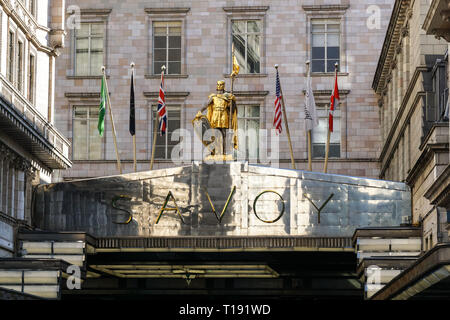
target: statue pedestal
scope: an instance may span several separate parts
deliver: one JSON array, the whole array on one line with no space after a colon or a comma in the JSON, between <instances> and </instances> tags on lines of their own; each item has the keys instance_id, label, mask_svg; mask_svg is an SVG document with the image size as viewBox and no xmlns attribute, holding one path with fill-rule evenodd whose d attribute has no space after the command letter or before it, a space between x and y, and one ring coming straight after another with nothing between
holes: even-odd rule
<instances>
[{"instance_id":1,"label":"statue pedestal","mask_svg":"<svg viewBox=\"0 0 450 320\"><path fill-rule=\"evenodd\" d=\"M212 155L206 156L204 160L207 161L221 161L219 162L228 161L234 161L233 155L229 154L225 155Z\"/></svg>"}]
</instances>

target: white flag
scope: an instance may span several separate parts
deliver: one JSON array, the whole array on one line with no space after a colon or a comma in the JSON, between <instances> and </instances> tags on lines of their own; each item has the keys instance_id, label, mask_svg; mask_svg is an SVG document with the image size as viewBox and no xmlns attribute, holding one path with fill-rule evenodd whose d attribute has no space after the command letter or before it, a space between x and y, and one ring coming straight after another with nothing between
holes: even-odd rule
<instances>
[{"instance_id":1,"label":"white flag","mask_svg":"<svg viewBox=\"0 0 450 320\"><path fill-rule=\"evenodd\" d=\"M317 115L316 106L313 92L312 87L312 83L310 75L308 73L307 82L306 96L305 111L305 127L306 131L310 131L311 130L316 126L318 126L319 122Z\"/></svg>"}]
</instances>

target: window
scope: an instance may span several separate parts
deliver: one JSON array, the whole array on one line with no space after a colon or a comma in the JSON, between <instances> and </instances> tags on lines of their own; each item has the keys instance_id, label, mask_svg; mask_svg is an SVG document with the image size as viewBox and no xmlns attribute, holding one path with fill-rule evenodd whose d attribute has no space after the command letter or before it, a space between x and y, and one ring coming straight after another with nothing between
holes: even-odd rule
<instances>
[{"instance_id":1,"label":"window","mask_svg":"<svg viewBox=\"0 0 450 320\"><path fill-rule=\"evenodd\" d=\"M237 157L242 159L257 160L259 157L259 139L260 117L260 109L259 105L238 105L238 131L243 130L244 133L238 136L239 153ZM241 148L245 146L245 149Z\"/></svg>"},{"instance_id":2,"label":"window","mask_svg":"<svg viewBox=\"0 0 450 320\"><path fill-rule=\"evenodd\" d=\"M35 56L31 54L30 53L29 60L29 64L28 83L28 100L33 104L34 104L35 88Z\"/></svg>"},{"instance_id":3,"label":"window","mask_svg":"<svg viewBox=\"0 0 450 320\"><path fill-rule=\"evenodd\" d=\"M75 75L80 76L90 76L101 75L101 68L103 64L104 56L104 23L80 23L80 29L75 29Z\"/></svg>"},{"instance_id":4,"label":"window","mask_svg":"<svg viewBox=\"0 0 450 320\"><path fill-rule=\"evenodd\" d=\"M167 127L166 134L162 135L157 134L156 144L155 149L155 159L171 159L171 154L173 147L179 143L179 141L171 141L172 134L175 130L180 128L181 120L181 108L178 106L166 106L167 110ZM156 119L159 119L156 112L157 110L157 106L153 106L152 118L153 120L152 125L154 129Z\"/></svg>"},{"instance_id":5,"label":"window","mask_svg":"<svg viewBox=\"0 0 450 320\"><path fill-rule=\"evenodd\" d=\"M8 65L8 70L7 68L8 73L7 77L10 82L13 83L14 75L14 34L11 30L9 33L8 46L8 61L7 59Z\"/></svg>"},{"instance_id":6,"label":"window","mask_svg":"<svg viewBox=\"0 0 450 320\"><path fill-rule=\"evenodd\" d=\"M98 106L74 106L73 111L73 160L98 160L102 159L102 140L98 132L97 126L98 124Z\"/></svg>"},{"instance_id":7,"label":"window","mask_svg":"<svg viewBox=\"0 0 450 320\"><path fill-rule=\"evenodd\" d=\"M166 74L181 74L181 21L173 21L171 22L153 22L153 74L160 74L162 65L166 65Z\"/></svg>"},{"instance_id":8,"label":"window","mask_svg":"<svg viewBox=\"0 0 450 320\"><path fill-rule=\"evenodd\" d=\"M20 92L23 92L23 64L24 66L23 59L23 44L20 40L18 43L17 56L17 87Z\"/></svg>"},{"instance_id":9,"label":"window","mask_svg":"<svg viewBox=\"0 0 450 320\"><path fill-rule=\"evenodd\" d=\"M314 128L312 132L312 158L325 158L325 153L328 130L328 110L326 104L321 104L317 103L317 112L319 119L319 125ZM340 146L341 136L340 127L341 129L340 120L340 111L338 106L333 113L333 132L331 133L330 140L329 157L340 157Z\"/></svg>"},{"instance_id":10,"label":"window","mask_svg":"<svg viewBox=\"0 0 450 320\"><path fill-rule=\"evenodd\" d=\"M260 73L261 47L261 20L232 20L232 42L234 45L235 55L240 67L240 72L249 74Z\"/></svg>"},{"instance_id":11,"label":"window","mask_svg":"<svg viewBox=\"0 0 450 320\"><path fill-rule=\"evenodd\" d=\"M312 65L312 72L334 72L335 68L334 66L336 62L340 65L340 25L338 20L313 19L311 25L311 31L312 45L311 49Z\"/></svg>"}]
</instances>

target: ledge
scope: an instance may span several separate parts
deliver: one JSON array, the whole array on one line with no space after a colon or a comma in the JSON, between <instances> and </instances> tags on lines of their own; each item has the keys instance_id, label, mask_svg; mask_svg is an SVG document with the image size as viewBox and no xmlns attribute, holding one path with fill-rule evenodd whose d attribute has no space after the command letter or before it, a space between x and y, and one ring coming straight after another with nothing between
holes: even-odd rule
<instances>
[{"instance_id":1,"label":"ledge","mask_svg":"<svg viewBox=\"0 0 450 320\"><path fill-rule=\"evenodd\" d=\"M369 238L373 237L388 238L404 238L417 237L421 237L421 227L404 227L398 226L400 227L372 227L360 228L356 229L352 237L353 246L355 245L357 238Z\"/></svg>"},{"instance_id":2,"label":"ledge","mask_svg":"<svg viewBox=\"0 0 450 320\"><path fill-rule=\"evenodd\" d=\"M253 74L239 74L239 75L235 77L235 79L242 78L259 78L268 77L268 74L266 73L257 73ZM230 74L223 74L224 79L225 78L229 78L231 77Z\"/></svg>"},{"instance_id":3,"label":"ledge","mask_svg":"<svg viewBox=\"0 0 450 320\"><path fill-rule=\"evenodd\" d=\"M100 92L65 92L64 96L67 98L72 99L70 98L81 99L100 99Z\"/></svg>"},{"instance_id":4,"label":"ledge","mask_svg":"<svg viewBox=\"0 0 450 320\"><path fill-rule=\"evenodd\" d=\"M334 77L335 75L335 73L333 72L311 72L311 77ZM347 76L350 74L347 72L338 72L338 76ZM306 73L305 76L306 78Z\"/></svg>"},{"instance_id":5,"label":"ledge","mask_svg":"<svg viewBox=\"0 0 450 320\"><path fill-rule=\"evenodd\" d=\"M269 94L269 91L234 91L233 94L237 97L253 97L257 96L261 97L266 96Z\"/></svg>"},{"instance_id":6,"label":"ledge","mask_svg":"<svg viewBox=\"0 0 450 320\"><path fill-rule=\"evenodd\" d=\"M166 79L180 79L187 78L190 76L187 74L165 74L164 77ZM145 79L159 79L161 78L161 74L147 74L143 77L145 77Z\"/></svg>"},{"instance_id":7,"label":"ledge","mask_svg":"<svg viewBox=\"0 0 450 320\"><path fill-rule=\"evenodd\" d=\"M81 9L80 11L81 15L98 15L96 16L103 15L109 15L112 11L112 9L98 9L88 8L86 9ZM74 12L74 10L71 11L67 10L68 15L69 14L73 14Z\"/></svg>"},{"instance_id":8,"label":"ledge","mask_svg":"<svg viewBox=\"0 0 450 320\"><path fill-rule=\"evenodd\" d=\"M303 10L306 11L342 11L346 10L351 6L349 5L302 5Z\"/></svg>"},{"instance_id":9,"label":"ledge","mask_svg":"<svg viewBox=\"0 0 450 320\"><path fill-rule=\"evenodd\" d=\"M177 7L173 8L145 8L144 11L149 14L185 14L190 11L190 8L184 7Z\"/></svg>"},{"instance_id":10,"label":"ledge","mask_svg":"<svg viewBox=\"0 0 450 320\"><path fill-rule=\"evenodd\" d=\"M102 79L103 76L101 75L82 76L81 75L79 76L72 75L70 76L66 76L67 79ZM108 79L111 77L108 75L106 75L106 78Z\"/></svg>"},{"instance_id":11,"label":"ledge","mask_svg":"<svg viewBox=\"0 0 450 320\"><path fill-rule=\"evenodd\" d=\"M313 90L313 94L316 96L331 96L332 92L332 90ZM339 90L339 94L346 95L348 95L350 92L350 90ZM302 89L303 94L307 93L306 92L305 88L303 91Z\"/></svg>"},{"instance_id":12,"label":"ledge","mask_svg":"<svg viewBox=\"0 0 450 320\"><path fill-rule=\"evenodd\" d=\"M270 7L271 6L232 6L230 7L223 7L223 9L225 12L234 13L242 13L259 12L263 12L267 11Z\"/></svg>"},{"instance_id":13,"label":"ledge","mask_svg":"<svg viewBox=\"0 0 450 320\"><path fill-rule=\"evenodd\" d=\"M189 97L190 92L167 92L166 90L165 95L165 97L168 98L186 98L188 95ZM159 96L159 91L154 91L156 92L143 92L143 94L145 97L152 98L158 98Z\"/></svg>"}]
</instances>

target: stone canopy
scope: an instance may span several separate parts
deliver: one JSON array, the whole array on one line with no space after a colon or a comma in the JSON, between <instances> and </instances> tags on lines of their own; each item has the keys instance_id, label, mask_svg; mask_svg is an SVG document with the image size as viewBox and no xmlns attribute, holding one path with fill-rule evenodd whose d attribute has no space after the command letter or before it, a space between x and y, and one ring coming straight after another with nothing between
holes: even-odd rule
<instances>
[{"instance_id":1,"label":"stone canopy","mask_svg":"<svg viewBox=\"0 0 450 320\"><path fill-rule=\"evenodd\" d=\"M96 237L135 236L143 237L164 236L294 236L317 237L351 237L356 228L371 226L376 227L397 226L411 214L411 193L408 186L403 183L296 170L280 169L235 162L222 164L194 163L188 166L43 185L36 188L33 220L37 228L49 231L84 231Z\"/></svg>"}]
</instances>

